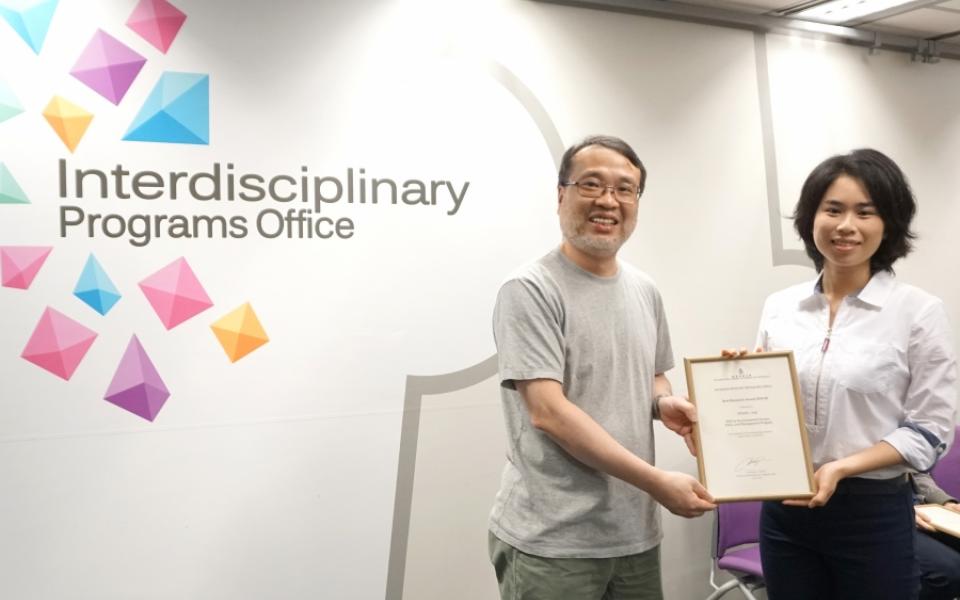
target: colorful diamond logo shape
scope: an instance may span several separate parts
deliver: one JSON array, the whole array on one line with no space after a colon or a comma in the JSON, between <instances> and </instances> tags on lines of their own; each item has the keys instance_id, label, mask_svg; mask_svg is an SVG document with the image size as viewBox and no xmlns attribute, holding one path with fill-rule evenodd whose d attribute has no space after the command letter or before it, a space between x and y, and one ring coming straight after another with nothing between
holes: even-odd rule
<instances>
[{"instance_id":1,"label":"colorful diamond logo shape","mask_svg":"<svg viewBox=\"0 0 960 600\"><path fill-rule=\"evenodd\" d=\"M70 379L83 358L96 338L97 334L76 321L47 306L21 355L26 360L66 380Z\"/></svg>"},{"instance_id":2,"label":"colorful diamond logo shape","mask_svg":"<svg viewBox=\"0 0 960 600\"><path fill-rule=\"evenodd\" d=\"M153 422L170 395L167 388L136 335L133 335L121 359L106 393L104 399L122 408L147 420Z\"/></svg>"},{"instance_id":3,"label":"colorful diamond logo shape","mask_svg":"<svg viewBox=\"0 0 960 600\"><path fill-rule=\"evenodd\" d=\"M231 362L235 362L266 343L270 340L265 332L250 303L246 303L227 314L210 326Z\"/></svg>"},{"instance_id":4,"label":"colorful diamond logo shape","mask_svg":"<svg viewBox=\"0 0 960 600\"><path fill-rule=\"evenodd\" d=\"M0 2L0 14L26 43L33 49L36 54L40 53L59 0L8 0Z\"/></svg>"},{"instance_id":5,"label":"colorful diamond logo shape","mask_svg":"<svg viewBox=\"0 0 960 600\"><path fill-rule=\"evenodd\" d=\"M139 286L163 324L169 330L212 306L212 302L186 260L181 257L140 282Z\"/></svg>"},{"instance_id":6,"label":"colorful diamond logo shape","mask_svg":"<svg viewBox=\"0 0 960 600\"><path fill-rule=\"evenodd\" d=\"M113 282L104 270L94 255L90 254L74 290L74 295L100 314L105 316L121 297Z\"/></svg>"},{"instance_id":7,"label":"colorful diamond logo shape","mask_svg":"<svg viewBox=\"0 0 960 600\"><path fill-rule=\"evenodd\" d=\"M23 112L23 108L13 91L3 80L0 80L0 122L5 121Z\"/></svg>"},{"instance_id":8,"label":"colorful diamond logo shape","mask_svg":"<svg viewBox=\"0 0 960 600\"><path fill-rule=\"evenodd\" d=\"M209 76L204 74L164 72L122 139L129 141L198 144L209 144Z\"/></svg>"},{"instance_id":9,"label":"colorful diamond logo shape","mask_svg":"<svg viewBox=\"0 0 960 600\"><path fill-rule=\"evenodd\" d=\"M45 118L69 150L73 152L84 135L93 118L93 114L59 96L54 96L42 113Z\"/></svg>"},{"instance_id":10,"label":"colorful diamond logo shape","mask_svg":"<svg viewBox=\"0 0 960 600\"><path fill-rule=\"evenodd\" d=\"M186 18L186 14L165 0L141 0L137 5L126 23L128 27L132 29L148 42L165 54L176 37Z\"/></svg>"},{"instance_id":11,"label":"colorful diamond logo shape","mask_svg":"<svg viewBox=\"0 0 960 600\"><path fill-rule=\"evenodd\" d=\"M30 204L29 200L9 170L4 163L0 162L0 204Z\"/></svg>"},{"instance_id":12,"label":"colorful diamond logo shape","mask_svg":"<svg viewBox=\"0 0 960 600\"><path fill-rule=\"evenodd\" d=\"M119 104L146 62L145 58L121 42L101 30L97 30L77 61L70 73L79 80L114 104Z\"/></svg>"},{"instance_id":13,"label":"colorful diamond logo shape","mask_svg":"<svg viewBox=\"0 0 960 600\"><path fill-rule=\"evenodd\" d=\"M28 289L53 248L49 246L1 246L0 251L0 282L4 288Z\"/></svg>"}]
</instances>

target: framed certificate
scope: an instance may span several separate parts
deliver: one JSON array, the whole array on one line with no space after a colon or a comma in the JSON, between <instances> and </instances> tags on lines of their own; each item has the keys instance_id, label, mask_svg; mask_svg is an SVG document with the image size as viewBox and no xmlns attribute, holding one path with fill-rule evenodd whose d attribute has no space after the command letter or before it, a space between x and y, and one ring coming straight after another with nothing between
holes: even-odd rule
<instances>
[{"instance_id":1,"label":"framed certificate","mask_svg":"<svg viewBox=\"0 0 960 600\"><path fill-rule=\"evenodd\" d=\"M960 537L960 514L948 509L941 505L931 504L919 505L914 507L917 512L923 514L928 518L928 522L937 530L947 533L956 537Z\"/></svg>"},{"instance_id":2,"label":"framed certificate","mask_svg":"<svg viewBox=\"0 0 960 600\"><path fill-rule=\"evenodd\" d=\"M814 495L814 480L796 370L792 351L751 354L737 358L711 357L684 359L689 398L697 406L698 418L694 433L698 449L698 465L700 481L718 502L768 499L809 498Z\"/></svg>"}]
</instances>

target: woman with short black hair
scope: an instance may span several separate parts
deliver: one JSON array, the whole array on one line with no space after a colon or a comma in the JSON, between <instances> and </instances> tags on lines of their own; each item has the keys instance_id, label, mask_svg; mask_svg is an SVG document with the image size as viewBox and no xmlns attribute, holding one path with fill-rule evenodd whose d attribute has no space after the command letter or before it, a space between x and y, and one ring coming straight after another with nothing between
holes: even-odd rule
<instances>
[{"instance_id":1,"label":"woman with short black hair","mask_svg":"<svg viewBox=\"0 0 960 600\"><path fill-rule=\"evenodd\" d=\"M770 600L904 600L916 598L919 582L914 553L914 520L908 470L929 471L948 444L954 430L957 374L952 335L941 300L894 277L892 265L910 251L915 234L909 228L917 207L910 186L897 164L877 150L864 149L826 159L806 178L794 215L794 225L820 275L813 281L771 294L763 308L757 344L763 351L792 350L795 355L815 473L816 493L812 499L764 503L761 519L761 557Z\"/></svg>"}]
</instances>

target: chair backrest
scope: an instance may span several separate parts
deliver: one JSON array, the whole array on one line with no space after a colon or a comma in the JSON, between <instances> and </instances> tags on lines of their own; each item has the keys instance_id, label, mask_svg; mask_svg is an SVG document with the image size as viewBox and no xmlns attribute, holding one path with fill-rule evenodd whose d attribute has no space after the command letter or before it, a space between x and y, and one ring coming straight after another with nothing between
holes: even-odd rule
<instances>
[{"instance_id":1,"label":"chair backrest","mask_svg":"<svg viewBox=\"0 0 960 600\"><path fill-rule=\"evenodd\" d=\"M728 549L745 544L759 542L759 525L761 502L757 501L748 501L746 502L734 502L720 504L717 509L716 524L717 522L715 554L717 558L722 557Z\"/></svg>"},{"instance_id":2,"label":"chair backrest","mask_svg":"<svg viewBox=\"0 0 960 600\"><path fill-rule=\"evenodd\" d=\"M931 472L932 477L940 487L952 496L956 498L960 498L960 448L957 447L960 442L960 426L955 433L954 441L949 450L939 461Z\"/></svg>"}]
</instances>

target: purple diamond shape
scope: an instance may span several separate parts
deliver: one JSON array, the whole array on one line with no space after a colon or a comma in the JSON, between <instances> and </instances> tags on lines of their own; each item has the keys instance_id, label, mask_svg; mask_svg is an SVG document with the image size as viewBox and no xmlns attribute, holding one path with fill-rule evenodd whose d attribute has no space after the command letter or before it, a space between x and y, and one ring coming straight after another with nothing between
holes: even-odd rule
<instances>
[{"instance_id":1,"label":"purple diamond shape","mask_svg":"<svg viewBox=\"0 0 960 600\"><path fill-rule=\"evenodd\" d=\"M136 335L134 334L119 364L115 374L105 395L104 399L151 422L154 420L170 394L155 367L144 350Z\"/></svg>"},{"instance_id":2,"label":"purple diamond shape","mask_svg":"<svg viewBox=\"0 0 960 600\"><path fill-rule=\"evenodd\" d=\"M119 104L146 62L145 58L121 42L101 30L97 30L71 71L72 75L114 104Z\"/></svg>"}]
</instances>

